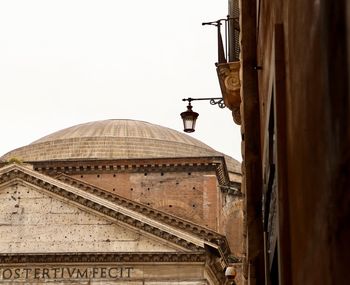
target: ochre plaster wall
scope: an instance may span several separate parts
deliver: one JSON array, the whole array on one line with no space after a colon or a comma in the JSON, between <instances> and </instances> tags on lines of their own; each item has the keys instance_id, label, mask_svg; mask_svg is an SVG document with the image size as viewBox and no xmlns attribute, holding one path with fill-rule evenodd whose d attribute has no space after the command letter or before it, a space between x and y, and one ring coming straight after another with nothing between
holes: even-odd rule
<instances>
[{"instance_id":1,"label":"ochre plaster wall","mask_svg":"<svg viewBox=\"0 0 350 285\"><path fill-rule=\"evenodd\" d=\"M262 65L262 70L258 71L259 77L259 93L262 142L266 130L267 103L274 77L275 62L273 62L273 41L275 30L275 24L281 24L283 28L285 51L284 49L285 93L276 93L276 100L285 100L285 123L279 127L286 132L284 138L280 137L276 144L285 145L286 150L283 154L285 166L281 171L287 173L281 178L287 182L286 192L289 220L290 242L284 245L290 248L289 264L281 264L282 268L290 266L291 274L288 284L347 284L346 266L350 250L347 242L350 238L349 222L350 184L350 156L349 152L350 138L349 126L350 118L349 112L350 106L348 83L349 68L346 64L347 55L345 1L306 1L300 0L276 1L260 1L260 8L258 43L258 64ZM260 147L264 149L263 142Z\"/></svg>"}]
</instances>

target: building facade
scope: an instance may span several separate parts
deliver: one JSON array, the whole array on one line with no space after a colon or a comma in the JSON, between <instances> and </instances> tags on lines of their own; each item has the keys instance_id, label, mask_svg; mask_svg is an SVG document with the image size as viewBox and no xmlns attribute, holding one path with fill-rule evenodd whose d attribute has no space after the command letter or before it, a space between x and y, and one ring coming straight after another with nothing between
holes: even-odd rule
<instances>
[{"instance_id":1,"label":"building facade","mask_svg":"<svg viewBox=\"0 0 350 285\"><path fill-rule=\"evenodd\" d=\"M240 4L240 56L238 61L225 63L229 66L240 65L240 99L232 111L239 109L239 119L234 122L241 124L242 140L242 168L243 176L242 187L245 194L246 240L246 257L244 269L245 284L348 284L347 261L350 254L348 243L350 239L350 191L350 162L349 157L350 133L348 125L350 121L349 87L350 45L350 3L344 0L336 1L327 0L315 1L289 0L281 1L241 0ZM233 69L227 74L219 74L219 81L223 82L230 77L238 77ZM234 93L230 94L228 85L222 88L223 97L230 96L232 102L237 97ZM229 0L229 7L233 7L237 1ZM235 38L235 34L230 34L231 39Z\"/></svg>"},{"instance_id":2,"label":"building facade","mask_svg":"<svg viewBox=\"0 0 350 285\"><path fill-rule=\"evenodd\" d=\"M242 284L242 259L244 255L243 228L243 197L240 187L241 179L240 164L233 159L188 136L170 129L140 121L126 120L106 120L79 125L53 133L29 145L12 151L1 157L0 180L1 213L0 234L0 284L188 284Z\"/></svg>"},{"instance_id":3,"label":"building facade","mask_svg":"<svg viewBox=\"0 0 350 285\"><path fill-rule=\"evenodd\" d=\"M241 125L242 141L242 190L245 194L245 224L246 252L244 264L244 284L348 284L347 263L350 253L348 242L350 238L350 178L350 161L349 157L350 133L348 125L350 121L350 85L350 3L344 0L336 1L327 0L313 1L291 0L275 1L253 0L228 0L229 13L232 23L236 18L236 7L239 2L239 27L228 31L225 37L230 45L225 51L219 42L218 48L223 56L219 57L217 68L222 95L227 106L232 110L234 122ZM240 57L231 57L229 53L236 45L237 31L239 31Z\"/></svg>"}]
</instances>

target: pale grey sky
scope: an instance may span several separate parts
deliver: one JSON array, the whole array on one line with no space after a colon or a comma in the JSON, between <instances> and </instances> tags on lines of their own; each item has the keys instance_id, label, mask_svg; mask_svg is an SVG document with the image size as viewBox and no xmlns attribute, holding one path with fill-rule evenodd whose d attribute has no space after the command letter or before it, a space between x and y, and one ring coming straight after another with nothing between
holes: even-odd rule
<instances>
[{"instance_id":1,"label":"pale grey sky","mask_svg":"<svg viewBox=\"0 0 350 285\"><path fill-rule=\"evenodd\" d=\"M0 0L0 81L1 109L0 114L1 132L0 155L58 130L84 122L107 119L132 119L146 121L182 131L182 124L179 114L186 109L186 103L180 100L186 97L221 97L220 89L214 64L217 60L215 27L201 25L202 22L215 20L227 16L227 0L136 0L132 1L108 0L53 0L31 1ZM204 102L193 102L194 108L199 114L196 132L190 135L202 141L217 150L241 160L240 144L240 127L234 124L230 111Z\"/></svg>"}]
</instances>

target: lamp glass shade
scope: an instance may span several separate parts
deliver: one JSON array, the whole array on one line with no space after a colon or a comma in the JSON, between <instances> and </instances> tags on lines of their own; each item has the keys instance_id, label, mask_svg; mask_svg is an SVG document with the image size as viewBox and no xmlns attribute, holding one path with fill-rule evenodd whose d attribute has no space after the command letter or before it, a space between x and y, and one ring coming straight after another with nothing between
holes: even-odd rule
<instances>
[{"instance_id":1,"label":"lamp glass shade","mask_svg":"<svg viewBox=\"0 0 350 285\"><path fill-rule=\"evenodd\" d=\"M193 111L192 110L192 106L189 104L187 107L187 111L181 113L181 117L183 121L184 128L184 132L186 132L190 133L195 131L195 127L196 121L199 115L199 114Z\"/></svg>"}]
</instances>

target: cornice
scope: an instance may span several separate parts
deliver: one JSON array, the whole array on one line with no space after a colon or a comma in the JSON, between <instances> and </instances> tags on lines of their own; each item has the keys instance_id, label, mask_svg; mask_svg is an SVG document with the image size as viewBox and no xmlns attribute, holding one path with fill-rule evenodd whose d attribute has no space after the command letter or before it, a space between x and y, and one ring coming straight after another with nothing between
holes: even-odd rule
<instances>
[{"instance_id":1,"label":"cornice","mask_svg":"<svg viewBox=\"0 0 350 285\"><path fill-rule=\"evenodd\" d=\"M214 157L199 157L177 158L165 158L143 159L104 160L67 160L61 161L57 160L53 161L44 161L28 162L33 165L34 170L51 176L55 176L61 173L72 175L77 174L81 175L85 174L124 173L171 172L188 172L199 171L197 172L211 171L215 172L217 178L220 186L228 187L231 183L229 177L225 160L223 156L218 156Z\"/></svg>"},{"instance_id":2,"label":"cornice","mask_svg":"<svg viewBox=\"0 0 350 285\"><path fill-rule=\"evenodd\" d=\"M27 162L34 166L34 169L43 172L64 172L68 171L71 173L86 173L99 171L115 173L122 172L136 172L134 173L149 171L159 172L165 169L168 171L181 171L190 169L205 170L215 170L216 165L221 162L220 157L190 157L186 158L160 158L138 159L117 159L95 160L97 159L61 160L39 161Z\"/></svg>"},{"instance_id":3,"label":"cornice","mask_svg":"<svg viewBox=\"0 0 350 285\"><path fill-rule=\"evenodd\" d=\"M9 254L11 253L4 254L0 254L0 264L13 264L42 263L46 264L53 263L167 263L165 262L172 263L192 262L203 263L207 261L207 252L201 251L200 252L182 253L167 253L161 252L157 253L145 253L141 252L131 253L50 253L26 254L22 253Z\"/></svg>"},{"instance_id":4,"label":"cornice","mask_svg":"<svg viewBox=\"0 0 350 285\"><path fill-rule=\"evenodd\" d=\"M59 160L27 162L33 165L34 170L53 176L59 173L72 174L106 173L126 173L161 172L178 172L183 171L188 172L193 171L197 171L201 172L206 171L215 171L220 184L227 185L230 183L226 164L223 156L217 156L215 157L199 157L177 158L161 158L139 159L100 160Z\"/></svg>"},{"instance_id":5,"label":"cornice","mask_svg":"<svg viewBox=\"0 0 350 285\"><path fill-rule=\"evenodd\" d=\"M94 159L64 160L34 161L29 161L25 163L33 165L34 170L51 176L55 176L59 173L84 175L82 174L123 173L136 173L153 172L157 173L166 172L191 172L196 171L200 172L211 171L215 172L220 185L226 186L230 184L227 165L224 156L211 156L207 157L193 157L171 158L159 158L137 159L120 159L98 160ZM0 167L6 166L7 162L0 162ZM238 175L242 174L239 172L232 172Z\"/></svg>"}]
</instances>

